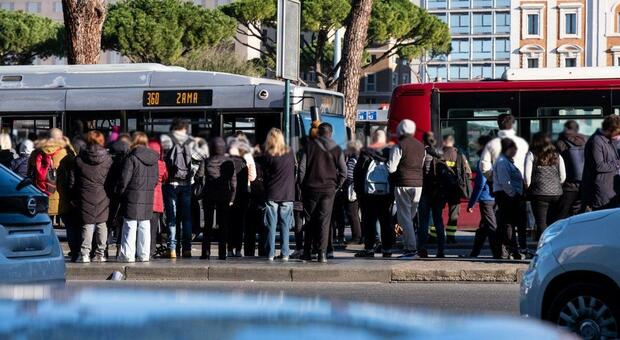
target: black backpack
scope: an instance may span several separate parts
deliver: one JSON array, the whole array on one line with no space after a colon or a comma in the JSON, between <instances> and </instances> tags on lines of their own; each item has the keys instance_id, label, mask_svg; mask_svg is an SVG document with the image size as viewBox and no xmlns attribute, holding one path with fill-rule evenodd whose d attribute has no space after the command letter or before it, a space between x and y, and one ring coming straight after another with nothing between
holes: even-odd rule
<instances>
[{"instance_id":1,"label":"black backpack","mask_svg":"<svg viewBox=\"0 0 620 340\"><path fill-rule=\"evenodd\" d=\"M189 138L181 145L171 134L170 137L174 146L166 153L165 161L169 175L169 179L172 181L176 180L183 181L191 180L191 155L190 144L193 140Z\"/></svg>"},{"instance_id":2,"label":"black backpack","mask_svg":"<svg viewBox=\"0 0 620 340\"><path fill-rule=\"evenodd\" d=\"M585 146L580 146L575 144L568 140L563 141L568 145L569 148L565 150L564 154L566 159L564 159L565 162L567 179L574 181L582 181L583 170L585 162Z\"/></svg>"},{"instance_id":3,"label":"black backpack","mask_svg":"<svg viewBox=\"0 0 620 340\"><path fill-rule=\"evenodd\" d=\"M471 191L470 181L466 171L463 156L459 151L458 153L455 168L450 167L445 161L439 160L435 162L435 169L440 188L447 197L451 197L454 201L461 198L469 198Z\"/></svg>"}]
</instances>

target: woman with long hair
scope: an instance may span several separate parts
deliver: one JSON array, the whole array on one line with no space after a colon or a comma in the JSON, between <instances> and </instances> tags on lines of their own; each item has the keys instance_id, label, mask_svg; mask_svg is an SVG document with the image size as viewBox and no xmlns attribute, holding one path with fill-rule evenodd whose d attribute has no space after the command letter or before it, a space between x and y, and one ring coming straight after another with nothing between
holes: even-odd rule
<instances>
[{"instance_id":1,"label":"woman with long hair","mask_svg":"<svg viewBox=\"0 0 620 340\"><path fill-rule=\"evenodd\" d=\"M266 139L263 166L265 193L265 222L268 228L268 232L266 246L268 253L268 260L273 261L275 257L275 243L277 227L280 227L281 241L281 259L286 262L289 258L289 232L293 223L293 203L295 200L295 158L294 154L286 144L281 130L273 127L269 132Z\"/></svg>"},{"instance_id":2,"label":"woman with long hair","mask_svg":"<svg viewBox=\"0 0 620 340\"><path fill-rule=\"evenodd\" d=\"M552 143L549 135L543 132L539 132L534 134L530 149L525 160L525 172L524 177L536 224L536 239L538 239L547 226L552 223L557 219L557 205L563 192L562 184L566 178L565 166L562 158L556 148Z\"/></svg>"},{"instance_id":3,"label":"woman with long hair","mask_svg":"<svg viewBox=\"0 0 620 340\"><path fill-rule=\"evenodd\" d=\"M122 231L121 251L119 257L119 262L148 262L150 258L150 241L151 237L150 222L153 215L155 188L158 182L159 176L158 165L159 155L148 147L148 136L142 132L135 132L132 139L131 150L124 164L117 190L120 195L124 214L124 221Z\"/></svg>"}]
</instances>

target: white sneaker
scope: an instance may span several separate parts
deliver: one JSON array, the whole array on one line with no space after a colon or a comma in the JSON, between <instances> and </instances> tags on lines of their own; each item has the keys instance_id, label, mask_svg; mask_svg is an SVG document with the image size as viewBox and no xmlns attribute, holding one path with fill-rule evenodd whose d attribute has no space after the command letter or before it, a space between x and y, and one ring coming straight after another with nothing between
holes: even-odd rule
<instances>
[{"instance_id":1,"label":"white sneaker","mask_svg":"<svg viewBox=\"0 0 620 340\"><path fill-rule=\"evenodd\" d=\"M286 256L282 255L282 261L286 262L289 261L289 256Z\"/></svg>"},{"instance_id":2,"label":"white sneaker","mask_svg":"<svg viewBox=\"0 0 620 340\"><path fill-rule=\"evenodd\" d=\"M90 257L87 256L85 257L81 255L77 258L76 263L90 263L91 261L90 262Z\"/></svg>"},{"instance_id":3,"label":"white sneaker","mask_svg":"<svg viewBox=\"0 0 620 340\"><path fill-rule=\"evenodd\" d=\"M268 261L273 262L274 261L274 257L270 257L269 256Z\"/></svg>"}]
</instances>

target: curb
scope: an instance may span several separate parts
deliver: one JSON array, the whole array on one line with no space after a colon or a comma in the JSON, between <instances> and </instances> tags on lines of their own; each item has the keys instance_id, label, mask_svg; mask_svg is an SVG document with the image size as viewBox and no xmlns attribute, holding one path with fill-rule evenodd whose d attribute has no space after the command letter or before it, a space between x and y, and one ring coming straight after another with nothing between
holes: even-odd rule
<instances>
[{"instance_id":1,"label":"curb","mask_svg":"<svg viewBox=\"0 0 620 340\"><path fill-rule=\"evenodd\" d=\"M336 265L332 267L319 265L297 266L264 265L260 266L247 264L230 266L222 265L170 265L164 266L151 263L147 264L124 264L108 263L104 265L94 264L67 264L67 280L106 280L113 271L118 271L125 275L126 280L154 280L219 281L256 281L279 282L376 282L380 283L429 282L479 282L502 283L519 283L523 274L526 269L526 265L512 264L506 268L500 265L479 264L471 268L461 268L453 263L449 265L426 265L419 268L410 264L398 264L391 266L381 266L369 267ZM454 269L440 267L455 267Z\"/></svg>"}]
</instances>

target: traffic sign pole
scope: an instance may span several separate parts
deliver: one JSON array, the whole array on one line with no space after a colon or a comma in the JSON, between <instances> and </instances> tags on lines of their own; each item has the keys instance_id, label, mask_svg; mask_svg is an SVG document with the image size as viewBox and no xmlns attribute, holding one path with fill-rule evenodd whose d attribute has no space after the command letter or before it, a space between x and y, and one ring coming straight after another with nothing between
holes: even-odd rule
<instances>
[{"instance_id":1,"label":"traffic sign pole","mask_svg":"<svg viewBox=\"0 0 620 340\"><path fill-rule=\"evenodd\" d=\"M285 129L284 133L285 135L285 139L288 145L291 145L291 128L290 124L291 120L290 117L291 113L290 102L290 80L286 78L285 83L284 108L284 125Z\"/></svg>"}]
</instances>

